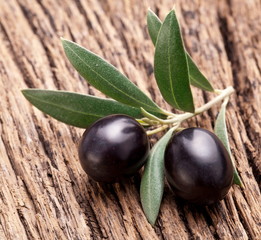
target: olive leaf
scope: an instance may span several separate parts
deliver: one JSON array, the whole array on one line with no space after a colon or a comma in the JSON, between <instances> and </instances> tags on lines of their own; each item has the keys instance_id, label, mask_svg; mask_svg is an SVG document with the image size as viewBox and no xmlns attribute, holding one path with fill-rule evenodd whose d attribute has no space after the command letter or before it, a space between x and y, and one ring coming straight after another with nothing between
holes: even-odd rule
<instances>
[{"instance_id":1,"label":"olive leaf","mask_svg":"<svg viewBox=\"0 0 261 240\"><path fill-rule=\"evenodd\" d=\"M110 97L118 101L131 106L138 107L142 107L148 111L152 111L162 113L162 110L156 104L125 76L117 70L114 66L107 62L103 59L90 51L69 40L62 39L63 47L67 57L76 70L93 86L100 91Z\"/></svg>"},{"instance_id":2,"label":"olive leaf","mask_svg":"<svg viewBox=\"0 0 261 240\"><path fill-rule=\"evenodd\" d=\"M65 123L71 125L82 128L85 128L100 118L112 114L125 114L137 118L142 117L140 109L129 106L118 102L113 100L99 98L93 96L63 91L57 91L34 89L26 89L21 91L26 99L36 107L40 110L56 119Z\"/></svg>"},{"instance_id":3,"label":"olive leaf","mask_svg":"<svg viewBox=\"0 0 261 240\"><path fill-rule=\"evenodd\" d=\"M171 128L153 147L151 150L146 163L144 172L142 177L140 189L140 194L143 210L149 222L154 225L158 215L160 207L163 194L164 186L164 155L166 146L170 139L175 128Z\"/></svg>"},{"instance_id":4,"label":"olive leaf","mask_svg":"<svg viewBox=\"0 0 261 240\"><path fill-rule=\"evenodd\" d=\"M149 34L152 41L155 46L156 44L156 43L158 35L160 29L162 24L161 21L155 13L150 9L149 9L147 13L147 25Z\"/></svg>"},{"instance_id":5,"label":"olive leaf","mask_svg":"<svg viewBox=\"0 0 261 240\"><path fill-rule=\"evenodd\" d=\"M174 11L172 10L166 17L160 29L157 40L155 50L155 56L154 60L155 74L156 80L163 97L170 105L178 109L188 112L194 112L194 106L193 99L190 87L189 82L188 68L186 55L180 31L179 24Z\"/></svg>"},{"instance_id":6,"label":"olive leaf","mask_svg":"<svg viewBox=\"0 0 261 240\"><path fill-rule=\"evenodd\" d=\"M207 91L214 91L213 87L207 79L199 69L195 63L192 59L190 55L186 52L188 65L189 69L189 73L190 83L194 86ZM161 21L155 13L150 9L149 8L147 15L147 22L149 34L154 45L156 45L158 34L162 24Z\"/></svg>"},{"instance_id":7,"label":"olive leaf","mask_svg":"<svg viewBox=\"0 0 261 240\"><path fill-rule=\"evenodd\" d=\"M233 180L234 184L236 184L242 187L243 185L239 175L236 169L233 156L231 152L228 137L226 123L225 119L226 111L226 107L228 102L228 98L227 97L223 103L222 103L220 111L215 122L215 127L214 129L215 133L217 136L222 142L227 150L229 154L233 165L234 171L234 176Z\"/></svg>"}]
</instances>

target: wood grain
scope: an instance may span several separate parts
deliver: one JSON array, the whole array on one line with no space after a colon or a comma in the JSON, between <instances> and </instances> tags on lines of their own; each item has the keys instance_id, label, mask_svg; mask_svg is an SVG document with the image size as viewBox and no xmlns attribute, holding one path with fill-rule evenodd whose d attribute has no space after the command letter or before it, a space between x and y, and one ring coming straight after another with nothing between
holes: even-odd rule
<instances>
[{"instance_id":1,"label":"wood grain","mask_svg":"<svg viewBox=\"0 0 261 240\"><path fill-rule=\"evenodd\" d=\"M170 190L166 187L159 217L155 227L149 226L142 211L139 196L140 174L125 182L112 185L98 184L88 178L81 168L77 154L77 145L83 130L68 126L45 115L29 104L19 91L24 88L59 89L103 96L100 92L89 86L77 73L67 61L60 42L60 36L73 40L107 59L124 73L162 107L170 109L162 99L153 76L153 58L154 48L148 36L146 28L146 11L149 6L163 18L173 6L173 1L167 0L151 1L129 0L114 1L76 0L54 0L0 0L0 155L0 239L120 239L245 239L261 239L260 179L261 165L261 76L261 4L259 0L244 1L226 0L215 1L181 0L174 1L181 24L185 43L189 52L216 88L223 88L232 84L237 91L232 97L228 108L227 119L230 140L237 167L244 184L244 190L235 185L224 200L212 206L202 207L188 205L174 198ZM198 126L213 130L213 125L219 106L215 106L207 112L187 122L184 126ZM192 88L198 106L211 99L214 95Z\"/></svg>"}]
</instances>

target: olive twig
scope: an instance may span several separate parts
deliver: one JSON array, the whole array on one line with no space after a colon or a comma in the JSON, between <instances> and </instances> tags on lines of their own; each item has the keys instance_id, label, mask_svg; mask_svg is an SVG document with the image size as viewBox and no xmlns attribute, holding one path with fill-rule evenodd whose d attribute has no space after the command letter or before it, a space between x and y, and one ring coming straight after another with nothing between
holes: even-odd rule
<instances>
[{"instance_id":1,"label":"olive twig","mask_svg":"<svg viewBox=\"0 0 261 240\"><path fill-rule=\"evenodd\" d=\"M148 124L149 125L159 125L159 121L150 119L145 117L146 118L139 119L142 121Z\"/></svg>"},{"instance_id":2,"label":"olive twig","mask_svg":"<svg viewBox=\"0 0 261 240\"><path fill-rule=\"evenodd\" d=\"M141 108L141 111L145 118L140 119L144 122L151 125L156 125L161 124L161 126L155 129L148 131L147 130L147 135L151 135L157 133L166 129L174 125L179 125L184 121L197 115L209 109L214 105L219 102L223 100L227 103L229 95L230 96L234 91L234 87L230 86L223 90L215 90L215 92L219 94L219 95L207 103L196 109L194 113L189 113L189 112L182 114L172 114L168 116L166 120L159 118L148 112L145 109Z\"/></svg>"},{"instance_id":3,"label":"olive twig","mask_svg":"<svg viewBox=\"0 0 261 240\"><path fill-rule=\"evenodd\" d=\"M200 107L196 109L194 113L187 113L176 115L172 118L165 120L161 120L162 123L165 124L180 123L205 111L211 108L212 106L226 98L234 92L234 88L231 86L229 86L229 87L221 91L219 89L220 94L216 97L207 103Z\"/></svg>"},{"instance_id":4,"label":"olive twig","mask_svg":"<svg viewBox=\"0 0 261 240\"><path fill-rule=\"evenodd\" d=\"M214 93L219 94L220 94L225 90L220 89L216 89L215 88Z\"/></svg>"},{"instance_id":5,"label":"olive twig","mask_svg":"<svg viewBox=\"0 0 261 240\"><path fill-rule=\"evenodd\" d=\"M152 130L147 131L146 134L149 136L160 132L168 128L172 128L168 125L162 125L162 126ZM180 124L179 123L172 126L172 127L174 131L179 128Z\"/></svg>"},{"instance_id":6,"label":"olive twig","mask_svg":"<svg viewBox=\"0 0 261 240\"><path fill-rule=\"evenodd\" d=\"M137 123L138 122L143 126L150 126L150 124L145 121L143 120L145 119L136 119Z\"/></svg>"},{"instance_id":7,"label":"olive twig","mask_svg":"<svg viewBox=\"0 0 261 240\"><path fill-rule=\"evenodd\" d=\"M221 94L219 95L218 96L207 103L200 107L195 110L195 114L198 114L203 112L211 108L212 106L221 101L232 94L234 92L234 88L231 86L227 87L226 89L222 90Z\"/></svg>"},{"instance_id":8,"label":"olive twig","mask_svg":"<svg viewBox=\"0 0 261 240\"><path fill-rule=\"evenodd\" d=\"M163 114L169 117L170 115L171 117L175 116L175 114L166 110L161 108L161 110L162 114Z\"/></svg>"},{"instance_id":9,"label":"olive twig","mask_svg":"<svg viewBox=\"0 0 261 240\"><path fill-rule=\"evenodd\" d=\"M152 130L150 130L146 132L147 136L149 136L160 132L168 128L170 126L166 125L162 125L162 126Z\"/></svg>"},{"instance_id":10,"label":"olive twig","mask_svg":"<svg viewBox=\"0 0 261 240\"><path fill-rule=\"evenodd\" d=\"M162 123L160 124L165 124L164 120L160 118L159 118L152 114L148 112L143 108L141 106L140 110L141 108L141 112L145 118L146 117L148 119L153 121L154 119L154 123L156 120L157 124ZM167 117L169 118L172 116ZM173 119L173 116L172 117Z\"/></svg>"}]
</instances>

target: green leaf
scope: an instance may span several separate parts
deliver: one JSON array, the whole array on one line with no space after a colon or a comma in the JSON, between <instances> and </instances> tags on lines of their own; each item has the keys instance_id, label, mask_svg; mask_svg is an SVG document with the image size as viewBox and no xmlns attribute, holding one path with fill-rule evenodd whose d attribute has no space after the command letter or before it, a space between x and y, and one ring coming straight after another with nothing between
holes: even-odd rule
<instances>
[{"instance_id":1,"label":"green leaf","mask_svg":"<svg viewBox=\"0 0 261 240\"><path fill-rule=\"evenodd\" d=\"M93 86L108 96L118 101L131 106L138 107L142 107L148 111L152 111L162 113L161 109L156 104L125 76L117 70L114 66L110 64L100 57L84 48L73 42L68 40L62 39L63 47L67 57L76 70Z\"/></svg>"},{"instance_id":2,"label":"green leaf","mask_svg":"<svg viewBox=\"0 0 261 240\"><path fill-rule=\"evenodd\" d=\"M221 108L215 123L215 127L214 129L215 133L217 136L221 141L223 143L229 154L233 165L234 171L234 177L233 181L235 185L236 184L242 187L243 185L239 175L236 169L233 156L231 152L228 137L226 124L225 117L226 112L226 108L228 101L228 97L223 103L221 106Z\"/></svg>"},{"instance_id":3,"label":"green leaf","mask_svg":"<svg viewBox=\"0 0 261 240\"><path fill-rule=\"evenodd\" d=\"M154 225L158 215L160 207L164 189L164 155L166 146L170 139L175 128L172 128L157 142L151 150L146 163L144 172L142 177L140 189L140 194L143 210L150 224Z\"/></svg>"},{"instance_id":4,"label":"green leaf","mask_svg":"<svg viewBox=\"0 0 261 240\"><path fill-rule=\"evenodd\" d=\"M189 83L189 78L187 60L178 22L174 11L172 10L167 16L164 21L160 29L157 40L156 44L154 64L155 70L155 76L160 90L164 98L169 104L178 109L188 112L194 112L194 106L193 99Z\"/></svg>"},{"instance_id":5,"label":"green leaf","mask_svg":"<svg viewBox=\"0 0 261 240\"><path fill-rule=\"evenodd\" d=\"M162 24L160 20L156 14L150 9L149 8L147 15L147 23L149 34L154 45L156 45L157 37Z\"/></svg>"},{"instance_id":6,"label":"green leaf","mask_svg":"<svg viewBox=\"0 0 261 240\"><path fill-rule=\"evenodd\" d=\"M214 91L214 90L210 83L200 70L192 59L190 55L186 52L189 71L190 83L194 86L207 91ZM150 9L148 10L147 19L148 31L154 45L156 45L156 42L159 31L162 24L160 20L156 14L151 10Z\"/></svg>"},{"instance_id":7,"label":"green leaf","mask_svg":"<svg viewBox=\"0 0 261 240\"><path fill-rule=\"evenodd\" d=\"M190 83L194 86L206 91L210 91L213 92L214 90L214 89L210 83L207 79L199 69L188 53L186 53L187 55L188 65L189 69Z\"/></svg>"},{"instance_id":8,"label":"green leaf","mask_svg":"<svg viewBox=\"0 0 261 240\"><path fill-rule=\"evenodd\" d=\"M58 120L67 124L82 128L85 128L100 118L112 114L125 114L131 116L135 118L142 117L140 109L128 106L118 102L112 100L99 98L93 96L74 93L70 92L60 91L43 90L35 89L26 89L21 91L26 99L36 107L40 110Z\"/></svg>"}]
</instances>

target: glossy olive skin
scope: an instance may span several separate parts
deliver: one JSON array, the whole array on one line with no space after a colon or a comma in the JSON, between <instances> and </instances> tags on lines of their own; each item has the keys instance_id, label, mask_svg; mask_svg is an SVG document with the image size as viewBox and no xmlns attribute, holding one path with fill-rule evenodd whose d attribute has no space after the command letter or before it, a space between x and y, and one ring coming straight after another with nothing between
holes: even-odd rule
<instances>
[{"instance_id":1,"label":"glossy olive skin","mask_svg":"<svg viewBox=\"0 0 261 240\"><path fill-rule=\"evenodd\" d=\"M148 138L144 129L136 120L126 115L115 114L117 115L111 115L98 120L89 128L84 133L78 151L81 164L86 173L93 179L96 181L110 183L120 181L123 176L129 176L135 174L144 164L149 151L149 145Z\"/></svg>"},{"instance_id":2,"label":"glossy olive skin","mask_svg":"<svg viewBox=\"0 0 261 240\"><path fill-rule=\"evenodd\" d=\"M204 129L198 128L188 128L174 135L166 147L165 156L165 172L167 180L176 195L190 202L205 205L211 204L224 198L232 185L233 177L233 166L228 153L221 141L217 137L216 135Z\"/></svg>"}]
</instances>

